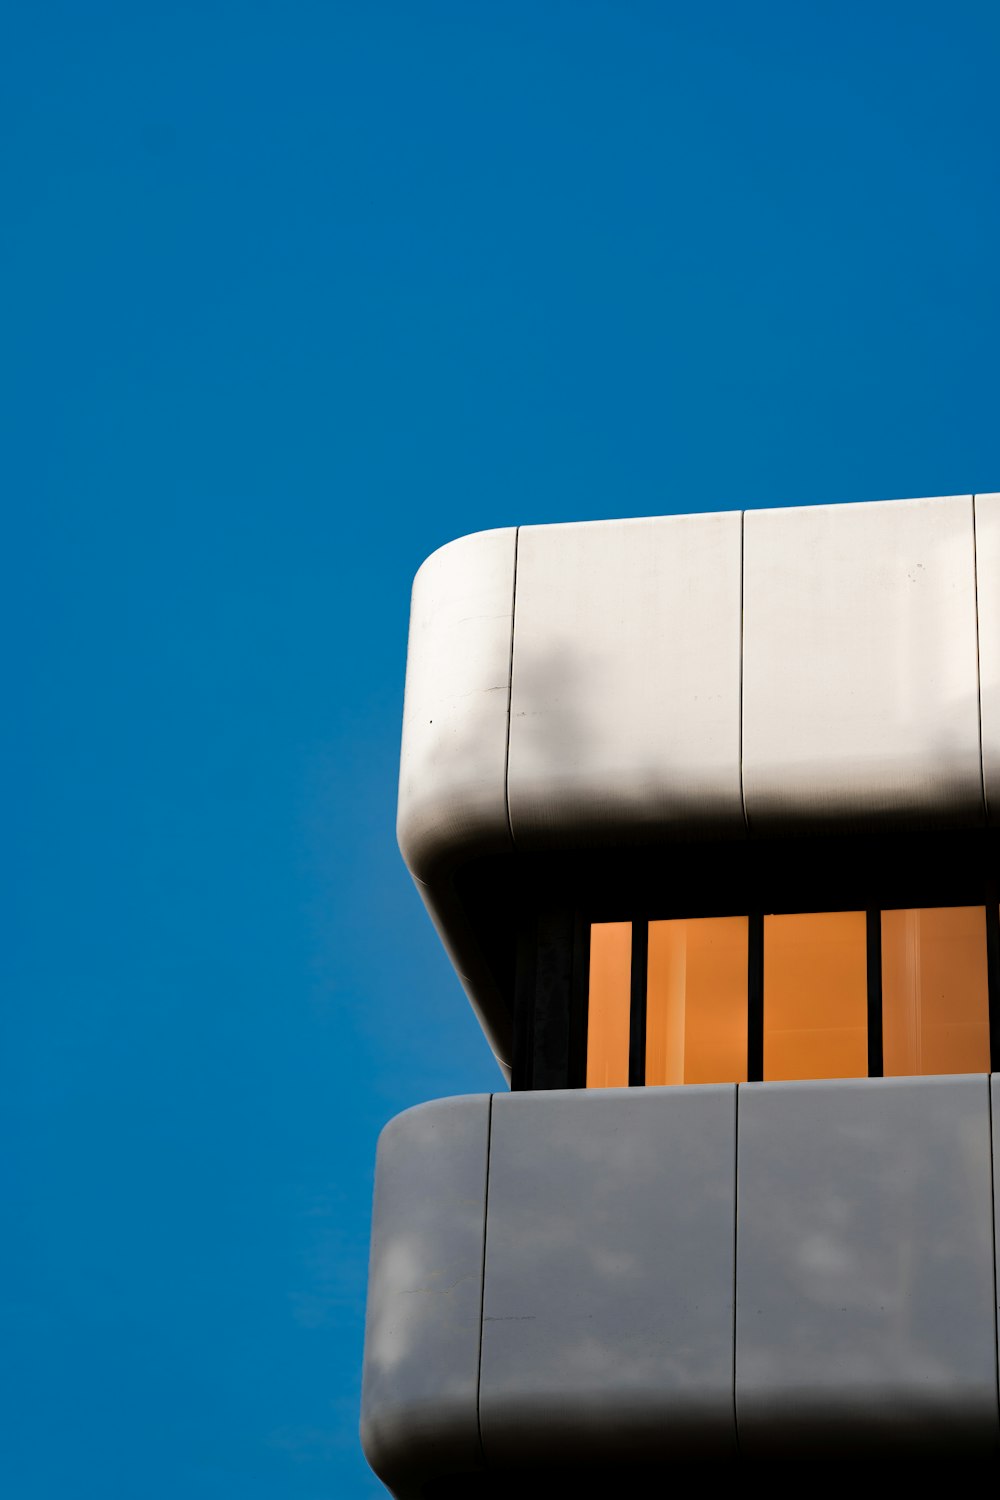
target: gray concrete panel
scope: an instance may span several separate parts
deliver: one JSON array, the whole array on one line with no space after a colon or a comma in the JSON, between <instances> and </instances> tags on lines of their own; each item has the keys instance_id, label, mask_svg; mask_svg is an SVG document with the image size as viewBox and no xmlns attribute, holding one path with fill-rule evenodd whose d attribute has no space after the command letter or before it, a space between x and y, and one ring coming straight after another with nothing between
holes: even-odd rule
<instances>
[{"instance_id":1,"label":"gray concrete panel","mask_svg":"<svg viewBox=\"0 0 1000 1500\"><path fill-rule=\"evenodd\" d=\"M841 1455L852 1452L989 1451L1000 1439L997 1393L989 1100L987 1078L981 1076L740 1085L739 1096L736 1375L736 1408L741 1455L779 1457L803 1450Z\"/></svg>"},{"instance_id":2,"label":"gray concrete panel","mask_svg":"<svg viewBox=\"0 0 1000 1500\"><path fill-rule=\"evenodd\" d=\"M735 1146L735 1086L531 1093L495 1097L491 1142L480 1415L486 1461L491 1471L539 1466L636 1465L688 1455L724 1459L734 1452L733 1317Z\"/></svg>"},{"instance_id":3,"label":"gray concrete panel","mask_svg":"<svg viewBox=\"0 0 1000 1500\"><path fill-rule=\"evenodd\" d=\"M426 1479L472 1475L483 1469L477 1410L490 1095L446 1098L416 1107L394 1118L381 1133L377 1158L363 1379L361 1433L363 1450L373 1469L397 1497L421 1496Z\"/></svg>"},{"instance_id":4,"label":"gray concrete panel","mask_svg":"<svg viewBox=\"0 0 1000 1500\"><path fill-rule=\"evenodd\" d=\"M515 843L522 848L559 848L571 843L644 841L695 828L742 835L744 827L740 782L740 600L741 516L734 512L520 528L518 551L508 776L509 811Z\"/></svg>"},{"instance_id":5,"label":"gray concrete panel","mask_svg":"<svg viewBox=\"0 0 1000 1500\"><path fill-rule=\"evenodd\" d=\"M985 823L980 747L975 558L972 496L746 512L744 520L743 770L746 812L751 832L843 824Z\"/></svg>"}]
</instances>

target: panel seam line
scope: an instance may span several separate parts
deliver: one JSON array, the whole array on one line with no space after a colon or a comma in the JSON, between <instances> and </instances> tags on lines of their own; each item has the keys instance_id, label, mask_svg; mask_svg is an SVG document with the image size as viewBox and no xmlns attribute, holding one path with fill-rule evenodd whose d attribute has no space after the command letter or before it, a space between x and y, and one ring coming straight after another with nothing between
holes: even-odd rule
<instances>
[{"instance_id":1,"label":"panel seam line","mask_svg":"<svg viewBox=\"0 0 1000 1500\"><path fill-rule=\"evenodd\" d=\"M997 1362L995 1369L998 1411L1000 1411L1000 1345L998 1345L998 1303L996 1214L997 1210L996 1197L996 1181L997 1163L995 1157L995 1136L993 1122L993 1079L995 1075L987 1075L987 1091L990 1155L990 1180L991 1208L990 1223L993 1245L993 1303L994 1345L997 1349Z\"/></svg>"},{"instance_id":2,"label":"panel seam line","mask_svg":"<svg viewBox=\"0 0 1000 1500\"><path fill-rule=\"evenodd\" d=\"M481 1262L481 1278L478 1357L477 1361L476 1410L477 1431L480 1455L484 1472L487 1468L482 1428L481 1397L485 1303L485 1271L487 1250L488 1210L492 1133L492 1115L494 1096L491 1092L488 1097L486 1144L486 1165L484 1195L483 1226L483 1246Z\"/></svg>"},{"instance_id":3,"label":"panel seam line","mask_svg":"<svg viewBox=\"0 0 1000 1500\"><path fill-rule=\"evenodd\" d=\"M734 1192L733 1255L733 1310L732 1323L733 1341L732 1374L734 1436L737 1458L740 1450L736 1384L737 1374L737 1272L739 1193L739 1123L740 1103L739 1098L740 1086L737 1082L735 1087L734 1118Z\"/></svg>"},{"instance_id":4,"label":"panel seam line","mask_svg":"<svg viewBox=\"0 0 1000 1500\"><path fill-rule=\"evenodd\" d=\"M518 556L520 526L515 526L511 606L510 639L508 666L508 693L504 763L504 803L511 848L515 845L510 807L509 786L509 758L510 754L515 626Z\"/></svg>"},{"instance_id":5,"label":"panel seam line","mask_svg":"<svg viewBox=\"0 0 1000 1500\"><path fill-rule=\"evenodd\" d=\"M989 802L986 788L982 720L982 690L980 636L980 623L978 601L977 509L976 503L977 497L974 493L971 497L972 508L973 575L977 679L976 694L978 720L979 758L983 805L985 821L989 823Z\"/></svg>"},{"instance_id":6,"label":"panel seam line","mask_svg":"<svg viewBox=\"0 0 1000 1500\"><path fill-rule=\"evenodd\" d=\"M743 750L744 728L744 670L745 624L744 618L745 600L744 576L745 572L745 519L746 511L740 511L740 564L739 625L740 629L739 646L739 705L738 748L741 806L745 829L749 834L749 822L747 814L744 781L744 759Z\"/></svg>"}]
</instances>

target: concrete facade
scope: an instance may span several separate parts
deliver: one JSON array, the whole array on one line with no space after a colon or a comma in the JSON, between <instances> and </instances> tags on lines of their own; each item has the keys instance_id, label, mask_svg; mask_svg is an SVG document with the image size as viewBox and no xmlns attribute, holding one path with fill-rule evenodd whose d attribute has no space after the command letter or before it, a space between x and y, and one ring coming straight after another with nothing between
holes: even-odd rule
<instances>
[{"instance_id":1,"label":"concrete facade","mask_svg":"<svg viewBox=\"0 0 1000 1500\"><path fill-rule=\"evenodd\" d=\"M431 1451L439 1474L461 1475L471 1497L503 1479L567 1465L615 1465L623 1476L654 1463L810 1456L993 1455L1000 1445L993 1178L1000 1161L993 1143L989 1079L977 1076L471 1096L409 1111L388 1126L379 1146L363 1416L365 1453L399 1500L422 1495ZM482 1164L486 1114L490 1114L488 1172ZM443 1199L436 1185L452 1175Z\"/></svg>"},{"instance_id":2,"label":"concrete facade","mask_svg":"<svg viewBox=\"0 0 1000 1500\"><path fill-rule=\"evenodd\" d=\"M401 850L512 1092L437 1100L398 1115L379 1138L360 1425L368 1462L397 1500L609 1491L651 1493L689 1465L746 1465L770 1476L784 1460L867 1466L939 1458L1000 1465L998 1370L1000 1158L1000 494L503 529L459 539L427 559L413 587L397 825Z\"/></svg>"}]
</instances>

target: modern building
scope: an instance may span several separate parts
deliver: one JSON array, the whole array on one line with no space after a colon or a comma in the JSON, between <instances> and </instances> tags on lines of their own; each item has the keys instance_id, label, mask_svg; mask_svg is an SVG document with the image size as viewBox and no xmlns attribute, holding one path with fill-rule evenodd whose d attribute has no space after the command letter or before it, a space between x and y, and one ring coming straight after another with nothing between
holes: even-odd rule
<instances>
[{"instance_id":1,"label":"modern building","mask_svg":"<svg viewBox=\"0 0 1000 1500\"><path fill-rule=\"evenodd\" d=\"M996 1216L1000 1123L1000 494L503 529L462 538L429 557L413 587L397 828L401 850L511 1089L421 1104L387 1124L378 1148L361 1434L370 1465L399 1499L526 1492L592 1481L635 1495L688 1462L996 1457L999 1447Z\"/></svg>"}]
</instances>

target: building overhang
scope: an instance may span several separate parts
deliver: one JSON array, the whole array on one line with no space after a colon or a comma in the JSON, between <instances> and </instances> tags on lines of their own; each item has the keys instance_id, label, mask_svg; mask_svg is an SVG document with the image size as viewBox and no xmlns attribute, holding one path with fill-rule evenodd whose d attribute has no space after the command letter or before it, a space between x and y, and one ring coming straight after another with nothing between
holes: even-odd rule
<instances>
[{"instance_id":1,"label":"building overhang","mask_svg":"<svg viewBox=\"0 0 1000 1500\"><path fill-rule=\"evenodd\" d=\"M502 1067L510 1076L516 915L527 889L542 890L563 872L580 887L591 880L612 886L661 850L681 850L690 869L714 858L716 871L743 867L747 881L775 866L775 852L795 840L814 869L836 862L846 840L865 841L904 869L908 839L968 838L991 859L1000 825L1000 493L927 499L502 529L462 538L432 554L416 576L412 603L401 762L398 835L402 852Z\"/></svg>"}]
</instances>

